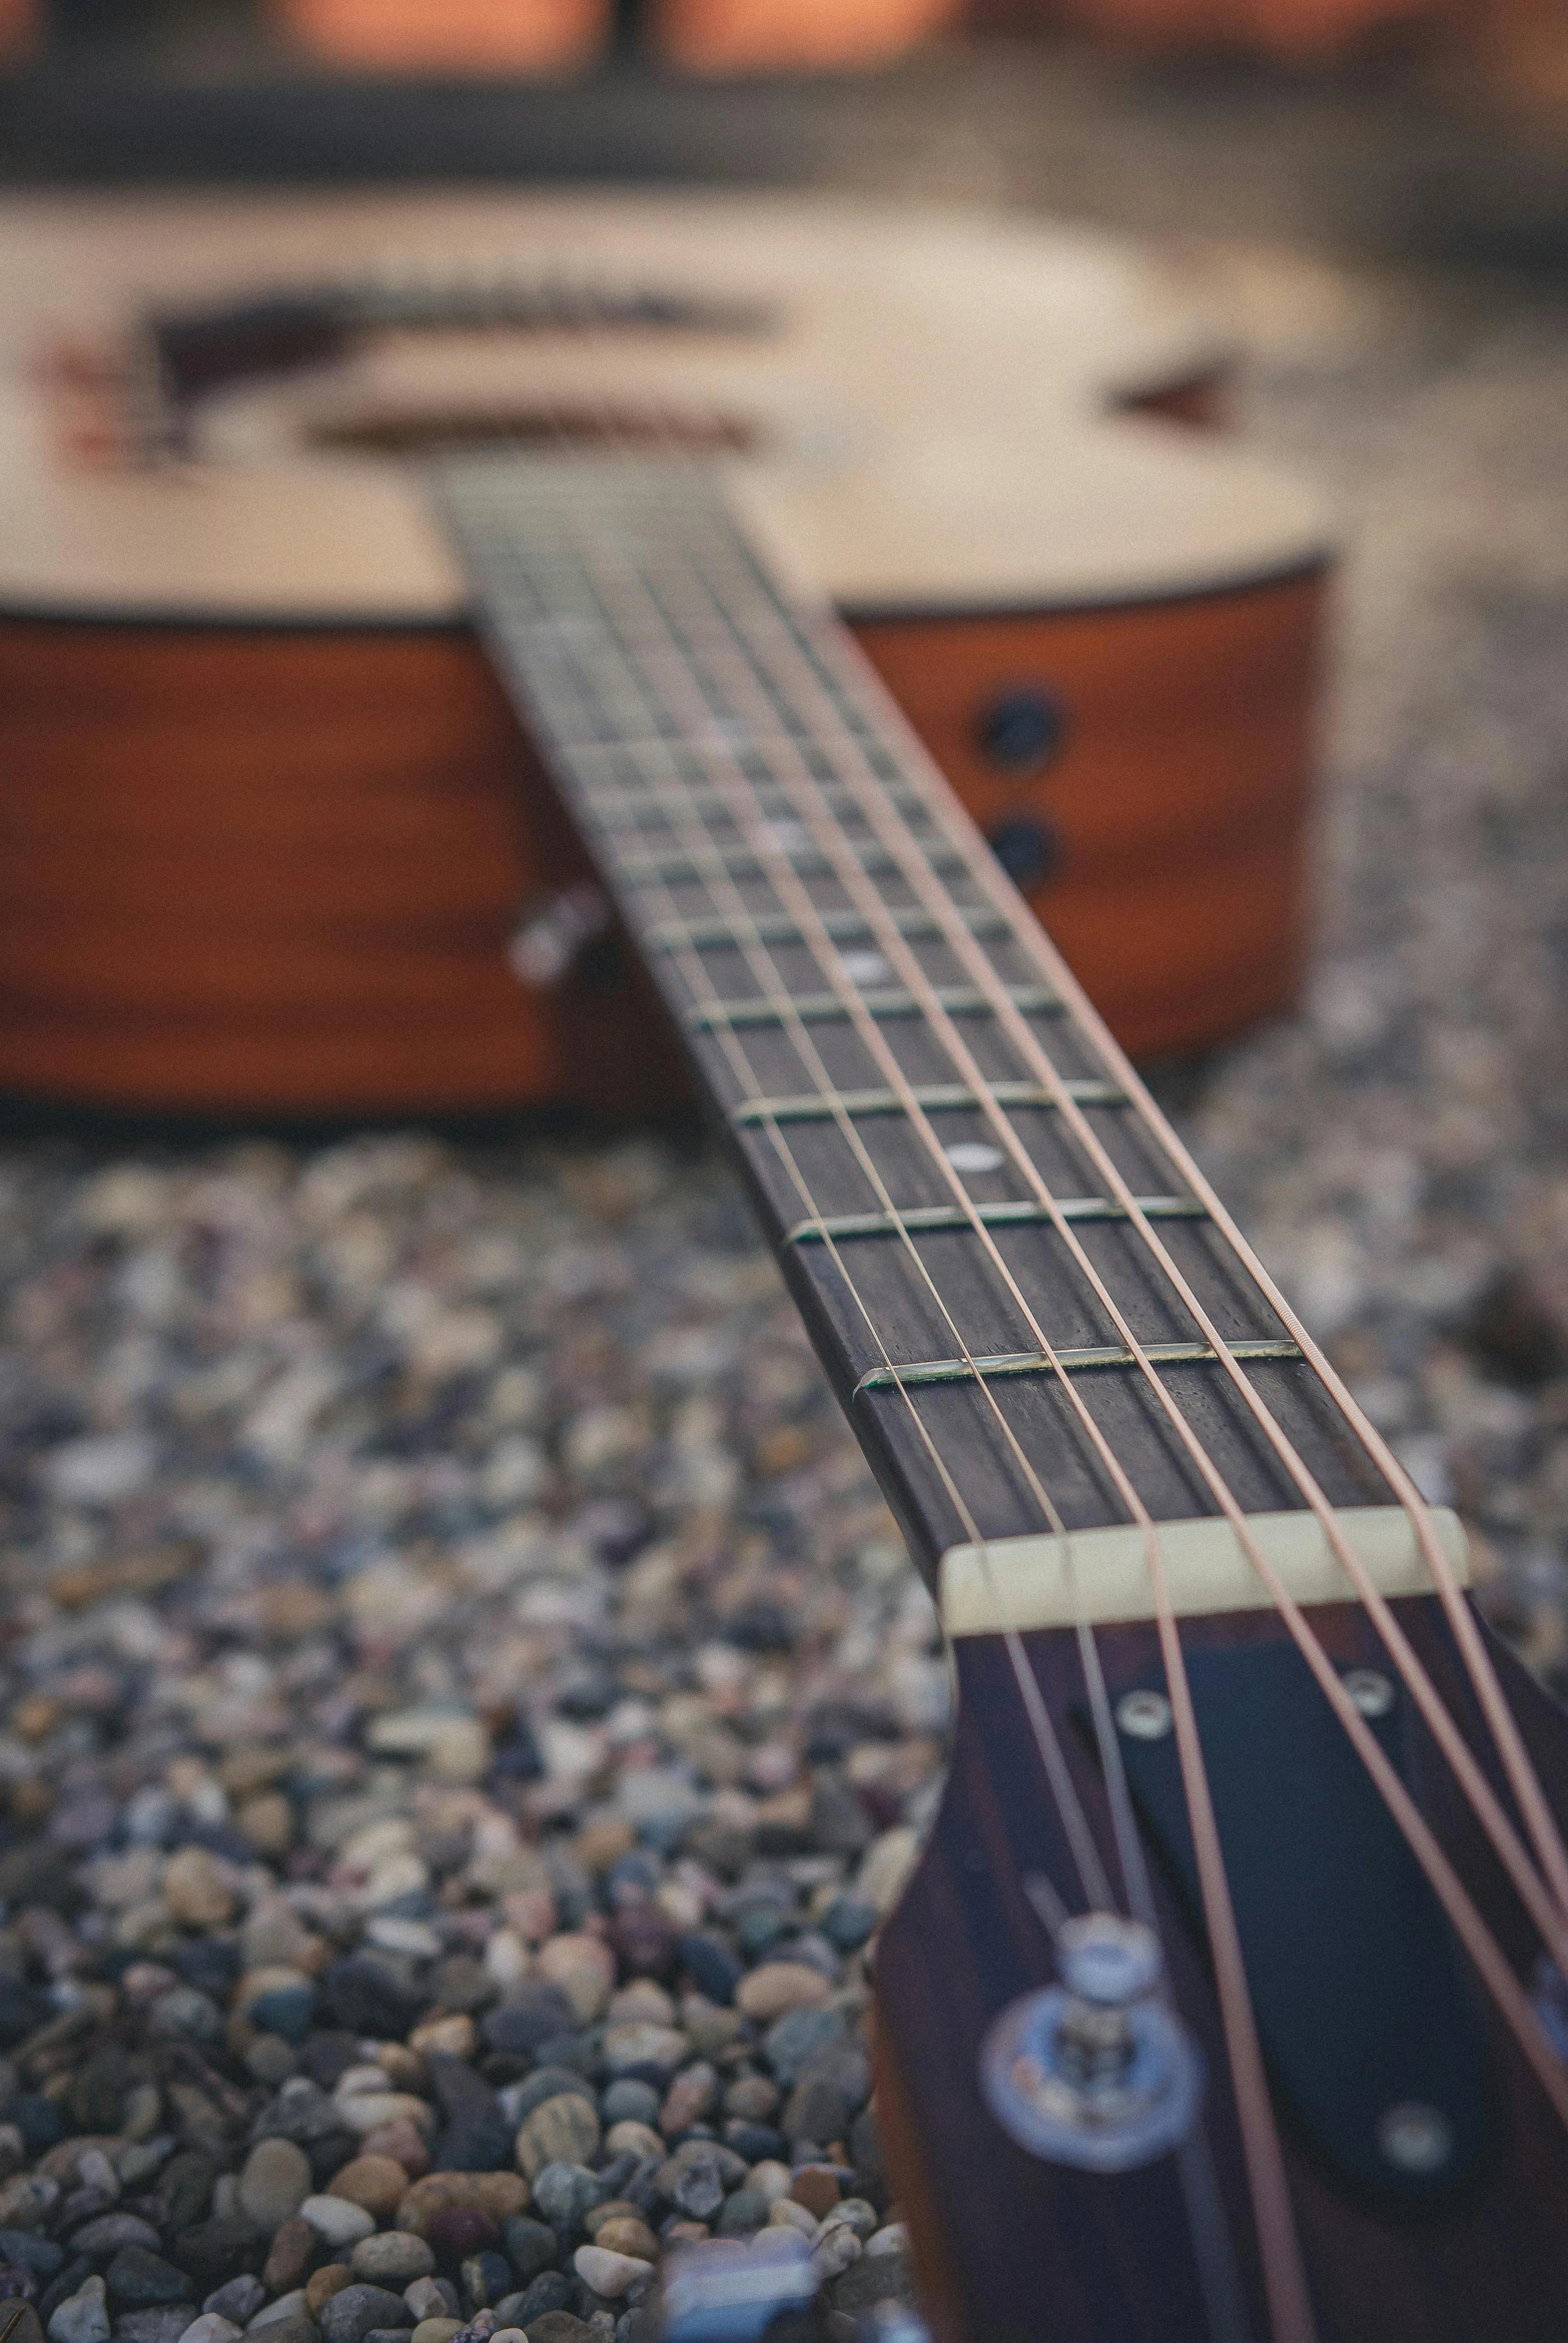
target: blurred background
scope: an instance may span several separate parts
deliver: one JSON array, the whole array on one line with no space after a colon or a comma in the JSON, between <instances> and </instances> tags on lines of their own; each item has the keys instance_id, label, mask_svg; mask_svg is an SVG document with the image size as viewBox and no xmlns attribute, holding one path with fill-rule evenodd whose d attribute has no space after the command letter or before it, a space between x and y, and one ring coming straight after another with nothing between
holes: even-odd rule
<instances>
[{"instance_id":1,"label":"blurred background","mask_svg":"<svg viewBox=\"0 0 1568 2343\"><path fill-rule=\"evenodd\" d=\"M185 2111L209 2192L238 2173L254 2108L300 2073L335 2082L334 2043L403 2036L433 2007L475 2090L439 2118L488 2122L527 2065L495 2027L550 1968L590 2034L616 1968L645 2018L792 1946L830 1981L850 2033L864 1942L900 1880L940 1785L949 1691L930 1611L723 1165L690 1135L88 1130L10 1108L0 1150L1 2053L27 2041L74 1990L161 2011L151 2062L0 2067L0 2111L31 2160L70 2130L109 2133L173 2054L220 2063L247 2112ZM946 200L1119 227L1179 260L1236 337L1233 419L1251 444L1329 493L1342 542L1322 725L1311 972L1295 1012L1161 1081L1190 1144L1425 1492L1464 1512L1493 1618L1559 1690L1568 1686L1568 17L1564 0L0 0L0 184L28 187L434 181L738 182ZM855 2116L856 2190L878 2192L875 2137ZM784 2120L782 2090L757 2073L752 2128ZM838 2070L846 2123L867 2089L850 2044ZM279 2007L258 2024L245 1997L265 1970Z\"/></svg>"}]
</instances>

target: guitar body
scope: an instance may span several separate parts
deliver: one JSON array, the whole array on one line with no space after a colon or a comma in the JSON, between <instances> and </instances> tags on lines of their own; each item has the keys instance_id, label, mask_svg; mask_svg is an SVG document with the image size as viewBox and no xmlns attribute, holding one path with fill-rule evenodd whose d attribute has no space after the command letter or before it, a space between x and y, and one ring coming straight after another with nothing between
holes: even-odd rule
<instances>
[{"instance_id":1,"label":"guitar body","mask_svg":"<svg viewBox=\"0 0 1568 2343\"><path fill-rule=\"evenodd\" d=\"M674 1060L636 983L611 1017L602 991L521 982L507 951L519 924L586 870L484 659L404 453L457 425L718 440L771 546L840 612L1130 1049L1146 1055L1193 1049L1290 1003L1301 964L1313 693L1327 559L1321 515L1293 485L1179 421L1211 413L1221 354L1208 323L1121 247L1010 226L864 215L795 202L415 199L11 206L0 219L0 272L9 318L0 440L0 1091L129 1110L276 1113L455 1111L666 1096ZM627 286L728 308L715 318L397 335L288 379L235 379L202 402L190 443L156 461L122 444L142 309L198 310L373 265L389 249L434 284L508 266L526 282ZM40 368L62 336L95 360Z\"/></svg>"}]
</instances>

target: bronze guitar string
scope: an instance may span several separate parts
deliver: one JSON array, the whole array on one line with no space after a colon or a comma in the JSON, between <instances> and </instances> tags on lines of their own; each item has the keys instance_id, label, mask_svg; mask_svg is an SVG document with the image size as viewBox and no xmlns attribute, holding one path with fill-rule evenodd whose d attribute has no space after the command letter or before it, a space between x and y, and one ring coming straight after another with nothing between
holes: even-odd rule
<instances>
[{"instance_id":1,"label":"bronze guitar string","mask_svg":"<svg viewBox=\"0 0 1568 2343\"><path fill-rule=\"evenodd\" d=\"M1176 1271L1174 1263L1170 1262L1169 1256L1153 1237L1146 1219L1141 1215L1136 1198L1132 1198L1130 1189L1124 1197L1124 1202L1131 1204L1130 1215L1140 1227L1140 1232L1156 1251L1175 1281L1180 1284L1179 1273ZM1005 1015L1013 1006L988 967L982 966L977 972L983 984L989 984L992 990L997 996L996 1006ZM946 1018L940 1002L934 999L933 1004L936 1014L933 1022L939 1022L939 1030L945 1026L950 1046L959 1039L952 1030L951 1021ZM823 964L825 974L829 975L835 984L843 990L843 977L837 966L837 956L832 954L831 939L824 939L828 941L831 958ZM896 923L892 923L890 936L885 936L884 941L890 943L890 955L897 965L902 938L897 931ZM1003 1133L1002 1126L1005 1120L1001 1116L994 1100L986 1100L986 1104L994 1125L999 1129L999 1136L1012 1137L1011 1132ZM924 972L918 963L914 963L908 977L913 989L920 989L925 983ZM942 915L949 930L954 926L952 901L943 902L938 901L937 910ZM1221 1341L1211 1333L1211 1339L1215 1352L1223 1358L1225 1354L1225 1347ZM1153 1370L1147 1358L1141 1356L1140 1362L1145 1372L1158 1384L1158 1377L1154 1377ZM1060 1085L1060 1078L1048 1060L1044 1062L1049 1069L1048 1079L1053 1079ZM1109 1170L1109 1176L1113 1185L1118 1175L1115 1165L1110 1165ZM817 939L813 936L813 947L815 956L821 961L821 954ZM924 1134L929 1144L934 1146L934 1135L930 1133L928 1124ZM1225 1493L1222 1487L1215 1490L1216 1499L1222 1502ZM1193 1313L1202 1323L1202 1312L1194 1305ZM985 1088L983 1084L973 1085L978 1093L983 1096ZM1034 1036L1025 1028L1028 1043L1034 1045ZM1239 1535L1244 1535L1244 1524L1232 1523L1237 1527ZM765 848L769 843L765 836L757 843ZM836 848L839 842L836 837L830 841L830 848ZM787 856L777 858L788 868ZM852 749L858 752L858 744L851 740L850 745ZM743 788L747 786L744 773L740 777ZM886 809L897 819L896 809ZM1041 1051L1037 1053L1041 1060L1045 1060L1045 1053ZM1016 1150L1020 1144L1014 1136L1013 1145ZM1086 1131L1083 1136L1092 1142L1092 1136ZM917 1124L917 1129L922 1118L918 1116L913 1119ZM1194 1302L1194 1298L1188 1294L1189 1305ZM1070 1106L1075 1103L1067 1099L1064 1104ZM1048 1507L1048 1517L1056 1509ZM1337 1679L1334 1678L1334 1689L1337 1689ZM928 900L930 900L930 890L926 889ZM882 906L878 905L877 909L880 916ZM929 856L923 858L929 865ZM1071 1241L1071 1231L1065 1231L1068 1235ZM724 614L722 610L719 613L721 620ZM782 1137L777 1133L775 1128L775 1137ZM1109 1306L1109 1295L1105 1299ZM965 935L967 940L968 932L966 928ZM907 830L908 825L901 825ZM1267 1574L1265 1570L1264 1575L1266 1580ZM810 785L809 774L807 780ZM918 851L918 842L915 843ZM792 871L789 877L793 878Z\"/></svg>"},{"instance_id":2,"label":"bronze guitar string","mask_svg":"<svg viewBox=\"0 0 1568 2343\"><path fill-rule=\"evenodd\" d=\"M1135 1226L1203 1331L1215 1356L1242 1390L1253 1413L1260 1416L1309 1505L1321 1521L1333 1547L1394 1650L1408 1660L1411 1689L1422 1702L1429 1721L1485 1822L1495 1823L1499 1831L1498 1852L1508 1864L1521 1893L1532 1899L1532 1915L1558 1950L1568 1945L1560 1915L1543 1909L1531 1889L1531 1872L1495 1799L1454 1730L1437 1695L1409 1650L1396 1621L1390 1619L1385 1601L1367 1579L1365 1568L1337 1525L1332 1508L1289 1443L1288 1437L1266 1412L1266 1408L1240 1370L1240 1364L1150 1224L1148 1212L1084 1119L1071 1086L1065 1083L982 956L970 949L962 952L978 981L990 991L997 1014L1032 1060L1044 1083L1052 1087L1063 1113ZM930 1021L943 1035L951 1054L963 1067L996 1134L1049 1212L1057 1203L1042 1180L1037 1168L989 1083L981 1073L939 998L932 998ZM1495 1674L1480 1645L1474 1625L1453 1582L1451 1570L1431 1532L1421 1500L1382 1443L1373 1435L1363 1444L1422 1532L1423 1553L1429 1545L1437 1554L1443 1582L1449 1586L1469 1634L1460 1647L1466 1653L1479 1650L1484 1680L1495 1685ZM1273 1288L1266 1285L1242 1239L1227 1220L1220 1219L1221 1228L1241 1261L1262 1287L1266 1298L1295 1333L1315 1370L1319 1361L1309 1348L1309 1340ZM1170 1131L1160 1122L1155 1131L1166 1150L1178 1163L1204 1204L1218 1218L1217 1208ZM1108 1312L1121 1322L1116 1304L1104 1290L1096 1270L1084 1254L1075 1232L1064 1221L1058 1222L1067 1245L1081 1261L1086 1277L1096 1284ZM894 934L888 944L890 955L904 970L911 985L924 984L924 973L899 936ZM859 885L853 866L841 862L838 873L848 891L858 894L863 903L874 904L876 899ZM1039 939L1028 939L1055 982L1066 975L1060 964L1040 950ZM1136 1103L1144 1105L1147 1096L1124 1060L1121 1068ZM941 903L926 883L930 861L912 875L932 905ZM1545 1816L1544 1837L1547 1846L1560 1844L1537 1787L1537 1799ZM948 940L957 954L972 938L957 935L949 918ZM867 798L867 818L877 827L882 810L875 798ZM1153 1362L1146 1357L1138 1361L1148 1377L1159 1384ZM842 745L852 758L858 754L859 744L847 734ZM1510 1741L1517 1743L1517 1733L1503 1703ZM804 788L816 791L814 779L803 771L801 778ZM1272 1574L1256 1555L1254 1563L1266 1579ZM1519 1761L1534 1779L1520 1745ZM1354 1413L1351 1427L1360 1432L1359 1410ZM991 875L982 868L974 874L985 883ZM1136 1346L1130 1330L1122 1329L1131 1349ZM1220 1488L1211 1482L1217 1500L1224 1502ZM1330 1394L1338 1401L1341 1392L1335 1386ZM818 836L828 835L819 819ZM1507 1839L1513 1839L1513 1853L1507 1853ZM1080 1000L1073 1004L1082 1011L1088 1008ZM958 813L955 829L965 818ZM907 855L902 868L909 874ZM1168 1412L1174 1403L1165 1399ZM721 607L717 595L713 607Z\"/></svg>"},{"instance_id":3,"label":"bronze guitar string","mask_svg":"<svg viewBox=\"0 0 1568 2343\"><path fill-rule=\"evenodd\" d=\"M1249 2328L1207 2143L1200 2124L1178 2150L1178 2168L1211 2343L1249 2343ZM1094 1635L1081 1618L1078 1640L1130 1906L1160 1938L1162 1934ZM1048 1780L1091 1901L1115 1906L1089 1826L1016 1627L1005 1630L1009 1657ZM870 1174L876 1174L850 1116L797 1015L789 989L777 990L778 969L722 857L717 857L723 892L732 896L747 939L747 961L753 968L760 948L766 968L756 972L799 1035L802 1065L815 1066L818 1090L831 1099L831 1110ZM830 1256L900 1392L907 1413L962 1514L969 1511L843 1259L841 1248L829 1234ZM776 1118L767 1118L770 1140L807 1212L821 1213ZM939 1296L906 1225L884 1188L884 1208L892 1208L902 1240L961 1345L963 1335ZM698 952L686 949L678 955L694 997L718 998L710 973ZM756 1093L758 1085L743 1045L729 1028L719 1036L727 1058L740 1069L742 1093ZM1036 1877L1042 1916L1054 1935L1067 1909L1049 1881ZM1048 1493L1029 1469L1048 1517L1065 1536L1067 1531ZM688 792L678 803L681 827L687 831L701 803ZM654 784L661 822L669 823L667 801ZM661 887L672 914L677 910L672 890ZM991 1397L984 1377L976 1375L982 1392ZM988 1576L990 1551L981 1540ZM703 888L712 901L711 880Z\"/></svg>"},{"instance_id":4,"label":"bronze guitar string","mask_svg":"<svg viewBox=\"0 0 1568 2343\"><path fill-rule=\"evenodd\" d=\"M1093 1840L1073 1786L1062 1765L1061 1754L1033 1672L1015 1627L1006 1627L1005 1633L1013 1669L1059 1808L1076 1851L1093 1902L1103 1877L1093 1850ZM1299 2258L1290 2226L1289 2200L1284 2196L1282 2166L1278 2167L1278 2185L1272 2203L1262 2202L1257 2207L1258 2225L1266 2259L1276 2265L1283 2254L1296 2266L1293 2282L1288 2269L1282 2277L1277 2275L1270 2289L1276 2299L1276 2327L1280 2338L1310 2337L1310 2323L1304 2324L1304 2283L1299 2274ZM1235 2319L1226 2306L1236 2296L1233 2284L1228 2283L1229 2249L1224 2237L1207 2237L1198 2256L1204 2289L1214 2297L1211 2323L1216 2334L1235 2331ZM1244 2044L1230 2039L1232 2078L1239 2099L1249 2092L1255 2094L1251 2110L1254 2140L1259 2132L1272 2140L1273 2120L1254 2047L1250 2077L1244 2059ZM793 1002L769 953L763 953L757 976L785 1020L796 1027L805 1046L801 1060L817 1073L819 1083L831 1090L827 1072L795 1012ZM1129 1848L1138 1845L1123 1773L1120 1750L1113 1733L1109 1733L1109 1705L1105 1701L1103 1697L1095 1703L1096 1730L1106 1737L1104 1764L1108 1779L1120 1785L1119 1822ZM744 903L732 881L722 854L705 834L692 846L701 867L717 874L742 919L746 918ZM1204 2220L1204 2209L1213 2206L1213 2189L1204 2186L1205 2172L1191 2172L1190 2161L1182 2176L1195 2233L1211 2225ZM795 880L786 858L778 854L775 840L767 833L765 822L758 833L765 860L773 862L772 881L776 897L783 885L786 897ZM1064 1528L1060 1514L1032 1466L1025 1459L1029 1478L1049 1521L1061 1533ZM985 1379L975 1370L966 1345L964 1350L979 1387L1011 1443L1014 1435L1001 1417ZM911 1409L918 1431L950 1486L954 1485L922 1419ZM898 1225L923 1276L931 1281L885 1188L881 1188L884 1202ZM676 812L665 817L689 838L692 824L683 798ZM838 1269L869 1323L871 1317L840 1256L836 1253ZM1142 1513L1139 1497L1108 1450L1108 1461L1123 1483L1130 1503ZM851 1127L848 1136L878 1187L881 1181ZM984 1554L986 1550L967 1505L959 1499L961 1514ZM832 961L823 961L819 941L813 935L813 957L824 974L834 974ZM844 995L857 1019L865 1016L858 995L850 988ZM1239 1975L1239 1953L1237 1948L1236 1964L1245 2020L1250 2023L1244 1978ZM1202 1768L1194 1730L1187 1756ZM895 1061L885 1060L888 1075L901 1082L903 1076ZM1233 2007L1225 2012L1227 2036L1231 2034L1237 2018ZM962 1345L962 1336L945 1306L942 1313ZM1097 1653L1089 1671L1092 1683L1100 1679ZM1086 1867L1083 1850L1086 1837L1095 1868ZM1112 1903L1107 1883L1098 1900L1109 1909ZM878 1334L876 1343L891 1370L893 1363ZM984 1238L987 1234L977 1212L972 1213L975 1225ZM1142 1901L1149 1901L1147 1879L1141 1879ZM1163 1574L1163 1564L1157 1548L1154 1558L1154 1567ZM810 1201L809 1189L803 1180L799 1182L804 1201ZM867 1021L868 1035L881 1046L873 1025ZM699 723L710 719L710 710L699 709ZM712 897L712 876L705 879L705 891ZM815 913L806 898L806 917L811 919ZM635 708L633 715L646 718L646 708ZM1273 2160L1278 2165L1277 2141L1273 2141ZM1222 1863L1216 1870L1223 1893ZM753 959L755 948L748 944L747 959ZM624 751L629 748L622 734L619 744ZM1092 1642L1081 1624L1081 1638ZM634 745L628 751L636 758L639 752ZM1296 2306L1293 2310L1289 2298L1294 2293ZM933 1148L936 1142L926 1126ZM799 1172L790 1155L791 1168ZM1099 1426L1090 1426L1099 1437ZM1203 1792L1206 1807L1206 1783Z\"/></svg>"}]
</instances>

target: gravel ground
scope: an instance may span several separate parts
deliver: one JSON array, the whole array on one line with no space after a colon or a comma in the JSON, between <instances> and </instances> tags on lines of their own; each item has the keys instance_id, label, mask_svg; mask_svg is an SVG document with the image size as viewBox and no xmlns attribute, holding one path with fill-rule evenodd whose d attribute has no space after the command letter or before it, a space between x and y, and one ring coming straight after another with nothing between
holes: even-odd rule
<instances>
[{"instance_id":1,"label":"gravel ground","mask_svg":"<svg viewBox=\"0 0 1568 2343\"><path fill-rule=\"evenodd\" d=\"M0 1738L0 2293L29 2296L54 2343L221 2343L270 2322L273 2343L439 2343L525 2328L531 2343L634 2336L663 2240L768 2227L813 2253L840 2337L909 2278L866 2101L864 1947L901 1877L940 1776L948 1687L927 1604L719 1164L651 1139L475 1150L414 1135L158 1154L29 1142L0 1150L0 1534L7 1720ZM1324 834L1323 957L1306 1012L1176 1085L1190 1138L1426 1489L1456 1499L1480 1536L1492 1611L1547 1676L1568 1669L1568 1200L1564 1008L1568 545L1568 305L1502 282L1377 278L1229 247L1206 258L1248 328L1254 433L1340 488L1353 518Z\"/></svg>"}]
</instances>

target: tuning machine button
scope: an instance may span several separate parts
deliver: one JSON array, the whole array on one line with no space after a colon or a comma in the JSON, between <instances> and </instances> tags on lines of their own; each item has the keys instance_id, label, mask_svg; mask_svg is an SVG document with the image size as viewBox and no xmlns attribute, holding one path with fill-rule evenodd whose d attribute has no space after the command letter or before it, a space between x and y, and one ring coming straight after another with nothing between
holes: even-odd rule
<instances>
[{"instance_id":1,"label":"tuning machine button","mask_svg":"<svg viewBox=\"0 0 1568 2343\"><path fill-rule=\"evenodd\" d=\"M1010 2003L992 2026L982 2046L979 2077L991 2112L1014 2140L1042 2159L1100 2173L1134 2170L1173 2150L1190 2129L1202 2092L1202 2058L1184 2027L1159 1996L1162 1962L1158 1940L1144 1924L1099 1911L1064 1922L1056 1937L1060 1982Z\"/></svg>"},{"instance_id":2,"label":"tuning machine button","mask_svg":"<svg viewBox=\"0 0 1568 2343\"><path fill-rule=\"evenodd\" d=\"M1039 888L1057 872L1063 858L1062 840L1054 825L1037 815L1018 815L1002 820L987 833L988 843L1010 880L1025 895Z\"/></svg>"},{"instance_id":3,"label":"tuning machine button","mask_svg":"<svg viewBox=\"0 0 1568 2343\"><path fill-rule=\"evenodd\" d=\"M1008 686L983 703L975 718L975 738L987 760L1013 777L1022 778L1040 772L1062 752L1071 728L1066 706L1045 686L1031 684Z\"/></svg>"}]
</instances>

